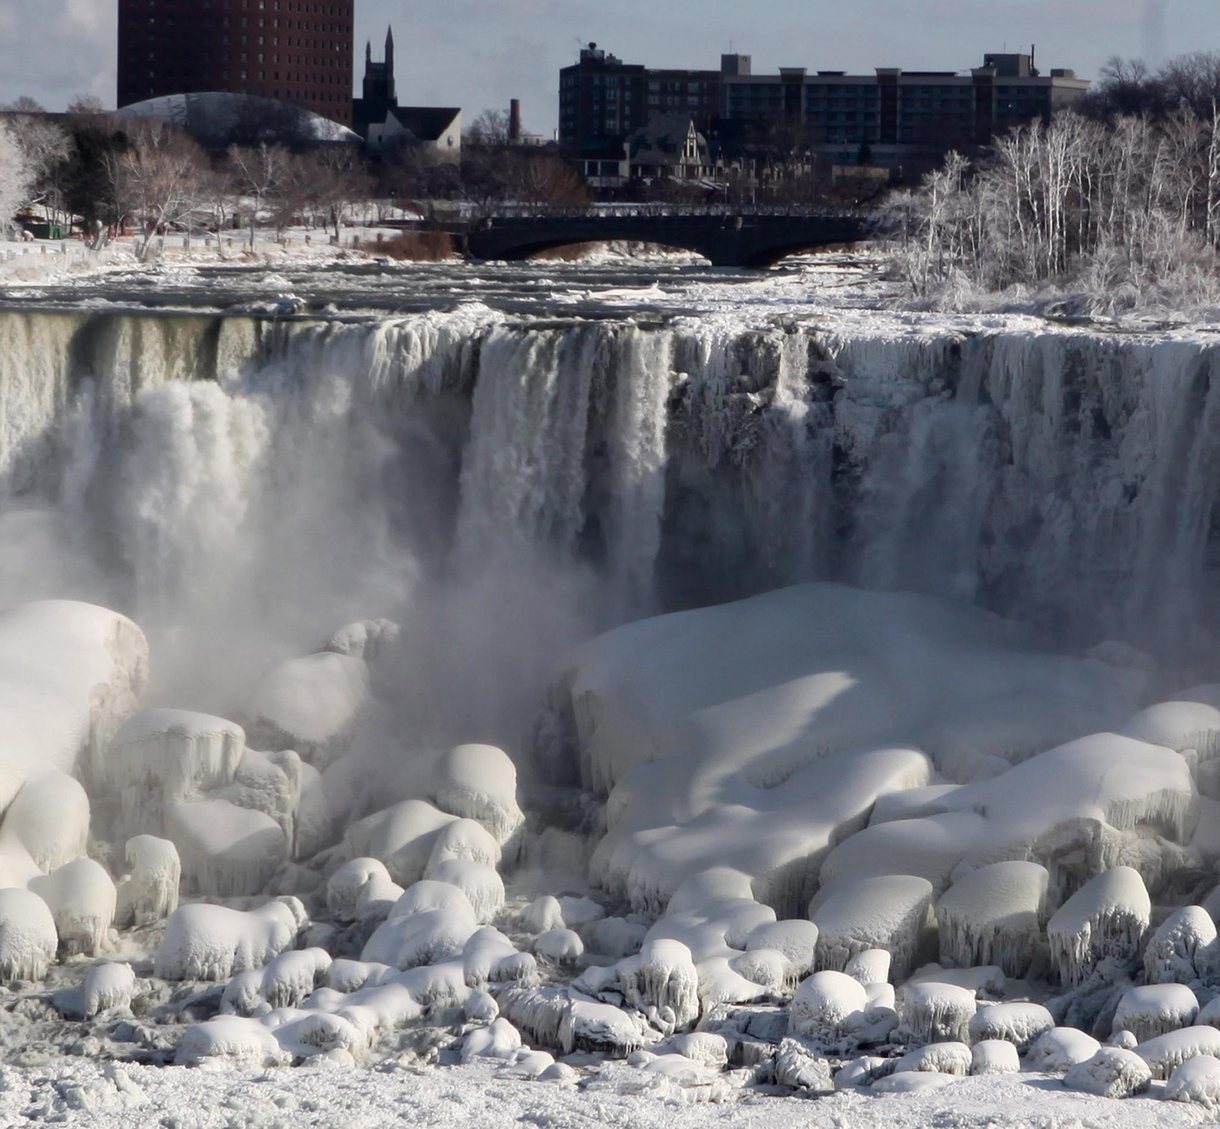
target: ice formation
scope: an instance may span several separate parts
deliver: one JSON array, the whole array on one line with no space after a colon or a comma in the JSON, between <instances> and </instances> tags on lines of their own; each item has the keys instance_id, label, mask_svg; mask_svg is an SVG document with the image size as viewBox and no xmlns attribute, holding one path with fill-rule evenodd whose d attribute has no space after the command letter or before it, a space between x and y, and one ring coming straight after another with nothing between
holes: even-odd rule
<instances>
[{"instance_id":1,"label":"ice formation","mask_svg":"<svg viewBox=\"0 0 1220 1129\"><path fill-rule=\"evenodd\" d=\"M248 969L259 968L290 946L306 916L296 898L286 897L273 900L256 909L241 911L217 905L191 904L179 907L169 918L155 958L156 976L169 980L221 980Z\"/></svg>"},{"instance_id":2,"label":"ice formation","mask_svg":"<svg viewBox=\"0 0 1220 1129\"><path fill-rule=\"evenodd\" d=\"M966 1042L970 1036L970 1025L977 1008L976 996L971 990L952 984L925 981L918 983L908 983L902 990L899 1001L899 1009L902 1033L915 1045L945 1041Z\"/></svg>"},{"instance_id":3,"label":"ice formation","mask_svg":"<svg viewBox=\"0 0 1220 1129\"><path fill-rule=\"evenodd\" d=\"M1089 1059L1071 1066L1064 1075L1063 1084L1070 1088L1083 1090L1109 1098L1127 1098L1144 1092L1150 1087L1152 1072L1142 1058L1131 1051L1113 1047L1102 1047Z\"/></svg>"},{"instance_id":4,"label":"ice formation","mask_svg":"<svg viewBox=\"0 0 1220 1129\"><path fill-rule=\"evenodd\" d=\"M1130 959L1139 953L1150 918L1150 899L1140 873L1129 867L1121 866L1103 871L1074 894L1051 918L1047 928L1052 958L1063 984L1076 985L1087 979L1099 962L1107 958Z\"/></svg>"},{"instance_id":5,"label":"ice formation","mask_svg":"<svg viewBox=\"0 0 1220 1129\"><path fill-rule=\"evenodd\" d=\"M972 1075L983 1075L1013 1073L1018 1072L1021 1067L1019 1054L1016 1045L1006 1040L989 1039L974 1043L971 1049L972 1059L970 1069Z\"/></svg>"},{"instance_id":6,"label":"ice formation","mask_svg":"<svg viewBox=\"0 0 1220 1129\"><path fill-rule=\"evenodd\" d=\"M820 1046L830 1048L849 1040L866 1025L867 997L864 987L851 977L831 969L813 974L799 986L792 1000L789 1018L789 1029L793 1034Z\"/></svg>"},{"instance_id":7,"label":"ice formation","mask_svg":"<svg viewBox=\"0 0 1220 1129\"><path fill-rule=\"evenodd\" d=\"M129 964L115 961L108 961L91 966L86 975L83 988L84 1002L83 1014L87 1018L108 1010L128 1008L136 987L135 972Z\"/></svg>"},{"instance_id":8,"label":"ice formation","mask_svg":"<svg viewBox=\"0 0 1220 1129\"><path fill-rule=\"evenodd\" d=\"M149 925L164 919L176 910L178 904L181 868L178 850L171 841L150 835L137 835L127 841L125 850L130 872L118 881L116 893L116 924L121 927Z\"/></svg>"},{"instance_id":9,"label":"ice formation","mask_svg":"<svg viewBox=\"0 0 1220 1129\"><path fill-rule=\"evenodd\" d=\"M116 913L116 888L105 868L94 859L81 858L62 866L49 875L30 879L29 889L43 899L52 912L61 948L68 954L98 955L106 946L110 929Z\"/></svg>"},{"instance_id":10,"label":"ice formation","mask_svg":"<svg viewBox=\"0 0 1220 1129\"><path fill-rule=\"evenodd\" d=\"M942 962L960 966L999 965L1009 977L1022 977L1028 969L1048 918L1047 903L1049 875L1044 867L1031 862L1011 861L981 867L957 880L935 905Z\"/></svg>"},{"instance_id":11,"label":"ice formation","mask_svg":"<svg viewBox=\"0 0 1220 1129\"><path fill-rule=\"evenodd\" d=\"M969 1021L969 1036L971 1043L1000 1040L1012 1043L1021 1054L1025 1054L1043 1035L1054 1027L1054 1021L1049 1011L1042 1005L1029 1002L1007 1002L980 1007Z\"/></svg>"},{"instance_id":12,"label":"ice formation","mask_svg":"<svg viewBox=\"0 0 1220 1129\"><path fill-rule=\"evenodd\" d=\"M440 809L453 815L478 821L491 832L499 843L504 844L525 820L517 804L516 769L510 757L500 749L485 745L461 745L450 750L436 764L433 800Z\"/></svg>"},{"instance_id":13,"label":"ice formation","mask_svg":"<svg viewBox=\"0 0 1220 1129\"><path fill-rule=\"evenodd\" d=\"M1171 914L1154 932L1145 949L1143 959L1146 978L1150 984L1167 983L1188 983L1199 980L1210 971L1214 960L1213 951L1217 936L1216 927L1210 915L1201 906L1185 906Z\"/></svg>"},{"instance_id":14,"label":"ice formation","mask_svg":"<svg viewBox=\"0 0 1220 1129\"><path fill-rule=\"evenodd\" d=\"M35 894L21 888L0 889L0 978L7 980L40 980L44 978L49 964L55 960L58 941L54 918L46 902Z\"/></svg>"},{"instance_id":15,"label":"ice formation","mask_svg":"<svg viewBox=\"0 0 1220 1129\"><path fill-rule=\"evenodd\" d=\"M1199 1013L1199 1003L1189 987L1175 983L1162 983L1130 988L1122 994L1114 1014L1113 1031L1129 1030L1140 1043L1165 1033L1192 1024Z\"/></svg>"},{"instance_id":16,"label":"ice formation","mask_svg":"<svg viewBox=\"0 0 1220 1129\"><path fill-rule=\"evenodd\" d=\"M1205 1055L1186 1060L1175 1068L1165 1088L1164 1097L1168 1100L1200 1104L1211 1113L1220 1105L1220 1059Z\"/></svg>"}]
</instances>

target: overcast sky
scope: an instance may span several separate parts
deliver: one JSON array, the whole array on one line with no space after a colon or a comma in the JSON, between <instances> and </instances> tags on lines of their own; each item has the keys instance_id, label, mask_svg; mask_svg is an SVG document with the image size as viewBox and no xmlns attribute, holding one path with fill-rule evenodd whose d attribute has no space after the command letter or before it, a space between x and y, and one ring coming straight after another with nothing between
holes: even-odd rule
<instances>
[{"instance_id":1,"label":"overcast sky","mask_svg":"<svg viewBox=\"0 0 1220 1129\"><path fill-rule=\"evenodd\" d=\"M468 122L482 109L505 106L512 96L522 98L526 129L549 134L556 125L558 70L576 59L580 43L594 40L626 61L655 66L717 68L720 53L731 49L753 56L755 73L789 66L869 72L876 66L953 70L979 64L985 50L1022 49L1035 42L1041 68L1072 67L1088 78L1112 55L1158 58L1194 50L1220 50L1220 0L357 0L357 85L361 73L364 40L372 37L378 57L387 22L395 28L400 103L463 106ZM114 105L116 0L0 0L0 103L28 93L51 109L62 109L73 95L87 91Z\"/></svg>"}]
</instances>

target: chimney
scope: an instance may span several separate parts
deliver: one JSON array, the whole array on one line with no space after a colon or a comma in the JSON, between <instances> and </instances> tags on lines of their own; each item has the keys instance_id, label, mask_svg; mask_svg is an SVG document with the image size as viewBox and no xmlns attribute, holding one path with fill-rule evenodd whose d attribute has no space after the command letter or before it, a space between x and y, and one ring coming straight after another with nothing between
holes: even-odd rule
<instances>
[{"instance_id":1,"label":"chimney","mask_svg":"<svg viewBox=\"0 0 1220 1129\"><path fill-rule=\"evenodd\" d=\"M510 142L520 142L522 134L521 107L519 99L513 98L510 102L509 125L509 138Z\"/></svg>"}]
</instances>

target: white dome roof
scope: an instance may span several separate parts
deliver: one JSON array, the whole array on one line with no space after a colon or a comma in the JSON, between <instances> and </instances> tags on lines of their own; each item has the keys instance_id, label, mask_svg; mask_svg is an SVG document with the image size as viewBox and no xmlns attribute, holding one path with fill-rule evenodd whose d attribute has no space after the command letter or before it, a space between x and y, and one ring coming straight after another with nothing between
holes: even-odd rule
<instances>
[{"instance_id":1,"label":"white dome roof","mask_svg":"<svg viewBox=\"0 0 1220 1129\"><path fill-rule=\"evenodd\" d=\"M244 125L254 134L264 131L271 138L282 139L286 133L302 141L360 143L360 137L349 128L306 109L275 99L229 92L205 92L161 96L123 107L118 112L125 116L160 119L171 123L204 140L226 140L229 134Z\"/></svg>"}]
</instances>

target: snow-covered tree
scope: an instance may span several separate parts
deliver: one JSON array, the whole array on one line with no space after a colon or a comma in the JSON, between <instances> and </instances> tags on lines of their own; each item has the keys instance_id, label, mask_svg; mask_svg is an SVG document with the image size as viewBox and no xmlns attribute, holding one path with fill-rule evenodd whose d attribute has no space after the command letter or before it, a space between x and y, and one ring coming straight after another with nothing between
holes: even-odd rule
<instances>
[{"instance_id":1,"label":"snow-covered tree","mask_svg":"<svg viewBox=\"0 0 1220 1129\"><path fill-rule=\"evenodd\" d=\"M12 127L0 119L0 235L10 229L17 211L26 204L34 179L34 170Z\"/></svg>"}]
</instances>

